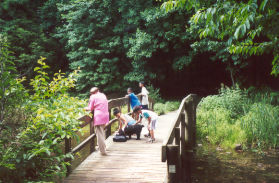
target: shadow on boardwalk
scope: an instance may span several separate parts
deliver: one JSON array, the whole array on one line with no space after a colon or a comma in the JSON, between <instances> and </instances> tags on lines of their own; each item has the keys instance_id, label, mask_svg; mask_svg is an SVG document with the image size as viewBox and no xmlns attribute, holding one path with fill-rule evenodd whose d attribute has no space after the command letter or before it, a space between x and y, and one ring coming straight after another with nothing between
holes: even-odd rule
<instances>
[{"instance_id":1,"label":"shadow on boardwalk","mask_svg":"<svg viewBox=\"0 0 279 183\"><path fill-rule=\"evenodd\" d=\"M64 183L110 183L117 182L126 183L130 182L137 183L161 183L165 181L167 173L166 163L161 162L161 146L164 138L170 126L170 124L175 115L175 111L166 115L160 115L155 133L156 142L151 144L146 142L146 140L141 133L141 140L135 140L135 137L123 143L112 142L112 137L109 137L106 142L107 144L108 156L100 156L99 152L94 152L71 173L64 181Z\"/></svg>"}]
</instances>

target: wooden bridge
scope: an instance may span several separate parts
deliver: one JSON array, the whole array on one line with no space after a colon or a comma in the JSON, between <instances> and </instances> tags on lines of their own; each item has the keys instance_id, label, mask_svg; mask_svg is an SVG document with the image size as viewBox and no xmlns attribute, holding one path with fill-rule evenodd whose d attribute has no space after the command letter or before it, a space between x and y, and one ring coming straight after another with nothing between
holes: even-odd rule
<instances>
[{"instance_id":1,"label":"wooden bridge","mask_svg":"<svg viewBox=\"0 0 279 183\"><path fill-rule=\"evenodd\" d=\"M66 183L128 183L153 183L172 182L179 183L190 182L190 168L191 158L195 144L195 111L198 103L198 99L196 95L190 95L183 99L177 112L173 112L159 117L157 124L158 124L155 134L156 143L147 143L145 138L141 134L141 140L138 140L134 137L126 142L121 143L112 141L111 130L111 125L118 120L112 119L106 128L107 139L106 141L108 156L101 156L99 152L95 150L95 136L91 122L91 118L87 116L80 119L86 121L80 126L90 125L90 136L75 148L71 149L71 139L66 139L66 152L76 153L87 144L90 144L90 151L92 152L77 168L72 171L70 167L68 167L69 176L63 181ZM109 105L110 113L112 108L126 105L130 106L127 98L114 99L109 101ZM150 105L152 109L155 103L152 101ZM128 111L131 109L128 106Z\"/></svg>"}]
</instances>

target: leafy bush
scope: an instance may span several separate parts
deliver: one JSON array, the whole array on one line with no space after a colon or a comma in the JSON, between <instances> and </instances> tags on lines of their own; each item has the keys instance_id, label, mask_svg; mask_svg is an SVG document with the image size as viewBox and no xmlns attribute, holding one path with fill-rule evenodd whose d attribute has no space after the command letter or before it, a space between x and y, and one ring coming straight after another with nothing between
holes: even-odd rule
<instances>
[{"instance_id":1,"label":"leafy bush","mask_svg":"<svg viewBox=\"0 0 279 183\"><path fill-rule=\"evenodd\" d=\"M0 176L2 181L18 182L36 180L51 180L65 175L66 165L65 158L74 158L69 152L66 156L63 152L61 143L63 139L73 137L77 138L76 131L80 131L79 126L81 122L76 119L83 115L83 107L86 105L85 102L73 97L71 97L67 94L67 90L74 87L76 71L67 77L65 77L63 73L56 73L51 82L46 71L48 67L44 62L44 57L37 61L40 66L35 68L37 74L31 82L32 89L30 99L26 102L24 107L31 115L25 121L26 124L17 135L15 139L5 149L1 149ZM0 140L1 146L2 146L4 142Z\"/></svg>"},{"instance_id":2,"label":"leafy bush","mask_svg":"<svg viewBox=\"0 0 279 183\"><path fill-rule=\"evenodd\" d=\"M244 114L244 110L243 108L245 104L246 104L248 100L246 91L242 90L237 86L233 88L223 87L219 90L220 94L218 95L209 96L205 98L203 98L200 104L205 109L210 110L218 108L222 108L228 110L230 113L231 118L235 119Z\"/></svg>"},{"instance_id":3,"label":"leafy bush","mask_svg":"<svg viewBox=\"0 0 279 183\"><path fill-rule=\"evenodd\" d=\"M169 101L164 104L165 103L155 103L154 107L154 111L158 114L161 115L166 113L169 112L173 111L178 109L180 104L178 101Z\"/></svg>"},{"instance_id":4,"label":"leafy bush","mask_svg":"<svg viewBox=\"0 0 279 183\"><path fill-rule=\"evenodd\" d=\"M272 92L252 92L248 94L246 90L242 90L238 87L234 88L223 88L220 90L220 94L206 97L202 99L202 100L198 106L197 113L197 124L198 136L203 140L207 139L210 143L220 145L226 148L232 148L236 144L242 144L243 146L257 148L278 147L279 112L279 108L271 104L275 102L274 100Z\"/></svg>"},{"instance_id":5,"label":"leafy bush","mask_svg":"<svg viewBox=\"0 0 279 183\"><path fill-rule=\"evenodd\" d=\"M149 96L154 100L155 100L156 103L162 103L163 101L163 100L160 95L160 90L159 88L155 88L151 85L149 86L147 86L149 92Z\"/></svg>"},{"instance_id":6,"label":"leafy bush","mask_svg":"<svg viewBox=\"0 0 279 183\"><path fill-rule=\"evenodd\" d=\"M167 112L168 111L173 111L178 109L180 105L180 102L178 101L167 101L165 104Z\"/></svg>"},{"instance_id":7,"label":"leafy bush","mask_svg":"<svg viewBox=\"0 0 279 183\"><path fill-rule=\"evenodd\" d=\"M6 38L0 35L0 97L0 174L5 173L2 169L15 169L15 165L6 160L9 158L6 158L17 150L17 145L15 140L18 133L26 126L25 120L29 114L23 108L22 104L27 95L27 93L21 83L24 80L16 79L15 68L13 60L11 56L10 57L9 45L6 40Z\"/></svg>"},{"instance_id":8,"label":"leafy bush","mask_svg":"<svg viewBox=\"0 0 279 183\"><path fill-rule=\"evenodd\" d=\"M154 107L154 111L159 115L165 114L166 112L165 105L162 103L155 103Z\"/></svg>"}]
</instances>

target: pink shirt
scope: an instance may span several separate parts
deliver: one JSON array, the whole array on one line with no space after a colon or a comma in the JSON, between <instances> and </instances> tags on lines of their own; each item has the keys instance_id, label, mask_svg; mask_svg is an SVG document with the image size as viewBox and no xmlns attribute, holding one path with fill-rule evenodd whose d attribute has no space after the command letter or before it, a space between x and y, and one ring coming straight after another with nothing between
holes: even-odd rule
<instances>
[{"instance_id":1,"label":"pink shirt","mask_svg":"<svg viewBox=\"0 0 279 183\"><path fill-rule=\"evenodd\" d=\"M94 110L94 126L99 125L103 125L109 122L108 102L108 101L106 97L103 93L97 92L96 94L92 94L90 97L88 107L90 110L90 111Z\"/></svg>"}]
</instances>

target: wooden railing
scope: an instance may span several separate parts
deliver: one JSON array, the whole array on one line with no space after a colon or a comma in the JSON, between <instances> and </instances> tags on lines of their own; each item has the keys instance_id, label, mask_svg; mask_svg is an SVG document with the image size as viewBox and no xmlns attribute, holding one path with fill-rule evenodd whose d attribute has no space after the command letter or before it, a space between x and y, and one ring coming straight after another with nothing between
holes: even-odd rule
<instances>
[{"instance_id":1,"label":"wooden railing","mask_svg":"<svg viewBox=\"0 0 279 183\"><path fill-rule=\"evenodd\" d=\"M65 154L70 153L74 154L78 152L82 149L88 144L90 144L90 154L95 151L95 143L96 135L94 132L93 117L88 116L90 115L86 115L78 119L84 122L79 126L82 128L88 125L89 123L90 127L90 135L83 141L75 147L72 150L71 142L71 138L65 138ZM124 97L122 98L118 98L109 100L108 103L110 121L109 122L105 127L106 138L108 138L112 133L111 127L114 123L118 121L116 118L113 119L112 109L116 107L120 109L125 106L127 106L129 114L131 111L129 98ZM149 96L149 109L153 111L154 107L155 101L151 98ZM71 165L67 166L67 175L69 175L71 171ZM71 163L71 159L67 157L66 161L68 161L70 165ZM138 95L136 95L140 98L142 96Z\"/></svg>"},{"instance_id":2,"label":"wooden railing","mask_svg":"<svg viewBox=\"0 0 279 183\"><path fill-rule=\"evenodd\" d=\"M194 94L190 94L185 98L182 101L178 110L175 118L172 122L171 126L165 140L163 141L162 150L162 162L167 161L168 183L184 183L191 182L190 168L192 156L193 154L193 150L196 144L196 108L200 100L198 96Z\"/></svg>"}]
</instances>

